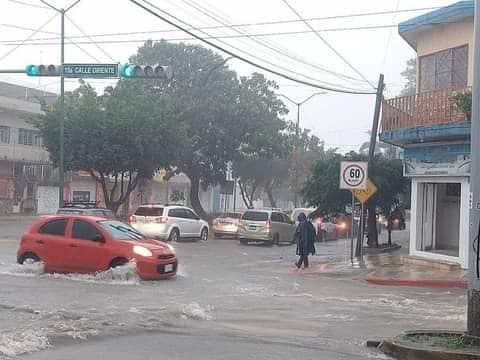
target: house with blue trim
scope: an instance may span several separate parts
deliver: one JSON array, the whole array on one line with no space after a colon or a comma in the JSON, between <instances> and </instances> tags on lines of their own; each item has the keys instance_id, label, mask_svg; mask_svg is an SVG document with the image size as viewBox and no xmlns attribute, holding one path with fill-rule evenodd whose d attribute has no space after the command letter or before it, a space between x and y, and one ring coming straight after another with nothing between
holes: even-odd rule
<instances>
[{"instance_id":1,"label":"house with blue trim","mask_svg":"<svg viewBox=\"0 0 480 360\"><path fill-rule=\"evenodd\" d=\"M380 140L403 148L404 158L404 175L411 178L412 190L411 196L410 255L458 263L464 268L468 267L469 219L470 130L470 120L454 99L457 94L469 94L473 79L474 0L466 0L432 11L399 24L399 34L417 53L417 75L416 90L412 95L383 100Z\"/></svg>"}]
</instances>

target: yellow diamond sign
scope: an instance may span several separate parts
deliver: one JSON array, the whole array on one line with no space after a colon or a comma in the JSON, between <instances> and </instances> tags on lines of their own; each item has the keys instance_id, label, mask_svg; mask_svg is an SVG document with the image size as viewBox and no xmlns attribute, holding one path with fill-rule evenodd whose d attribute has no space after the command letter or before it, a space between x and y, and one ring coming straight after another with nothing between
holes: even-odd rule
<instances>
[{"instance_id":1,"label":"yellow diamond sign","mask_svg":"<svg viewBox=\"0 0 480 360\"><path fill-rule=\"evenodd\" d=\"M372 196L378 191L378 189L373 182L369 179L367 181L367 188L364 190L354 190L354 194L357 199L362 203L364 203Z\"/></svg>"}]
</instances>

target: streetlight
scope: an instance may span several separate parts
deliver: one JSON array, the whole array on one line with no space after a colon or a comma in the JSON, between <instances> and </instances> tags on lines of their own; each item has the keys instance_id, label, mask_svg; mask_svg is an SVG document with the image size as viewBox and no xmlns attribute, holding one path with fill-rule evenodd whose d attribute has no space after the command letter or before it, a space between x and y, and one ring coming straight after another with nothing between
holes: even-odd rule
<instances>
[{"instance_id":1,"label":"streetlight","mask_svg":"<svg viewBox=\"0 0 480 360\"><path fill-rule=\"evenodd\" d=\"M297 207L298 203L298 151L300 143L300 107L307 102L316 96L319 95L327 94L327 92L316 92L306 98L302 101L298 102L283 94L278 94L297 106L297 114L296 129L295 131L297 140L296 149L296 153L295 178L294 187L295 185L294 194L294 206Z\"/></svg>"}]
</instances>

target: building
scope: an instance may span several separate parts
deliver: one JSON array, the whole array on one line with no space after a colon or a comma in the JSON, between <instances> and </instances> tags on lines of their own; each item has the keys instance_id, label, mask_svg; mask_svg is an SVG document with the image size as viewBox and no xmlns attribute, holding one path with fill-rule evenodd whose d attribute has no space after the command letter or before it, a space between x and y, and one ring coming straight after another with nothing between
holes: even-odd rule
<instances>
[{"instance_id":1,"label":"building","mask_svg":"<svg viewBox=\"0 0 480 360\"><path fill-rule=\"evenodd\" d=\"M405 176L410 177L412 182L410 237L410 254L432 259L457 262L464 268L468 267L469 219L470 129L469 119L453 99L453 95L469 93L473 77L473 26L474 4L473 0L459 2L430 12L399 24L399 34L417 52L417 75L416 94L384 100L383 104L380 140L403 148Z\"/></svg>"}]
</instances>

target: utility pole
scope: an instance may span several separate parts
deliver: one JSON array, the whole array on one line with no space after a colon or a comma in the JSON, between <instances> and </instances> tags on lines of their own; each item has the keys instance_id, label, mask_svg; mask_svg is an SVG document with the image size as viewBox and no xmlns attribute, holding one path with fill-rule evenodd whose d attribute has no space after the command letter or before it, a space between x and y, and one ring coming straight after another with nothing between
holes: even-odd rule
<instances>
[{"instance_id":1,"label":"utility pole","mask_svg":"<svg viewBox=\"0 0 480 360\"><path fill-rule=\"evenodd\" d=\"M298 102L293 100L287 96L283 94L278 94L297 106L297 118L295 132L296 137L295 152L295 156L294 189L294 208L298 207L298 179L299 175L298 166L299 159L300 141L300 110L301 106L317 95L327 94L327 92L316 92L308 97L302 101Z\"/></svg>"},{"instance_id":2,"label":"utility pole","mask_svg":"<svg viewBox=\"0 0 480 360\"><path fill-rule=\"evenodd\" d=\"M369 146L368 161L368 175L370 178L373 174L373 168L378 127L380 116L381 104L383 99L384 83L384 75L380 74L377 86L375 107ZM376 225L376 204L367 204L368 218L368 230L370 237L375 231L375 236L378 236ZM356 254L357 257L361 255L363 244L363 230L357 239ZM364 222L363 219L361 220L362 226L364 226ZM360 217L364 216L363 211Z\"/></svg>"},{"instance_id":3,"label":"utility pole","mask_svg":"<svg viewBox=\"0 0 480 360\"><path fill-rule=\"evenodd\" d=\"M467 314L467 335L474 337L480 337L480 265L479 248L480 240L479 236L480 230L480 97L480 73L479 69L480 63L480 0L475 0L474 33L474 52L472 102L471 137L471 165L470 186L471 206L470 210L469 253L469 272L468 291Z\"/></svg>"},{"instance_id":4,"label":"utility pole","mask_svg":"<svg viewBox=\"0 0 480 360\"><path fill-rule=\"evenodd\" d=\"M43 3L61 15L61 35L60 58L61 71L60 78L60 114L61 112L59 128L59 162L58 166L59 170L59 207L64 206L64 184L65 178L64 155L64 123L65 119L64 106L64 82L63 69L65 57L65 14L71 9L78 4L82 0L77 0L65 9L58 9L44 0L39 0Z\"/></svg>"}]
</instances>

